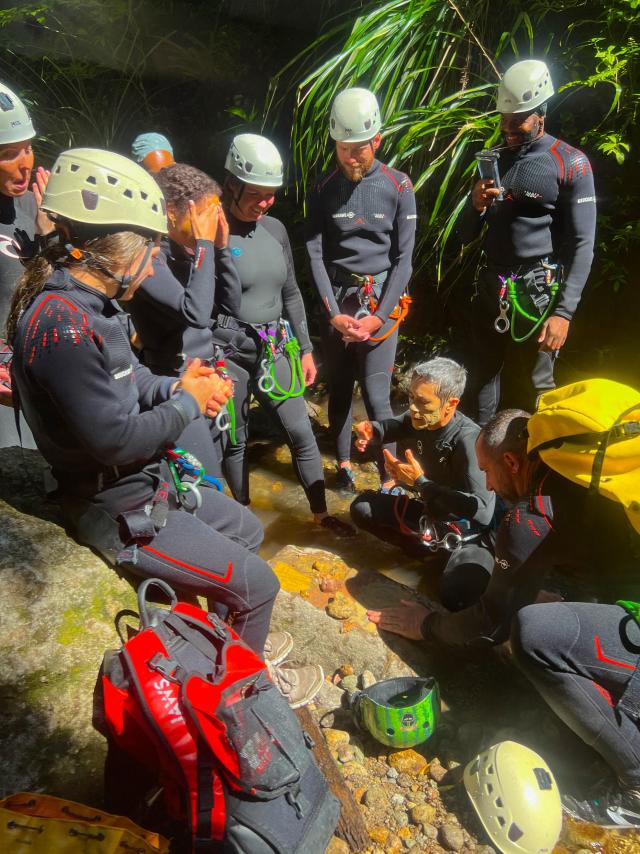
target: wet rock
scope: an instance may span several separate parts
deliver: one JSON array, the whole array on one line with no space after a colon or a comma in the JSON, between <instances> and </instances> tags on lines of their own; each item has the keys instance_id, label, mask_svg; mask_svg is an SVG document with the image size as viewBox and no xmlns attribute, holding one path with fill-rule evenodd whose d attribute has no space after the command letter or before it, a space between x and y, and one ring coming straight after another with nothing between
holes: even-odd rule
<instances>
[{"instance_id":1,"label":"wet rock","mask_svg":"<svg viewBox=\"0 0 640 854\"><path fill-rule=\"evenodd\" d=\"M392 767L387 770L386 774L388 778L393 780L397 780L399 773L394 767Z\"/></svg>"},{"instance_id":2,"label":"wet rock","mask_svg":"<svg viewBox=\"0 0 640 854\"><path fill-rule=\"evenodd\" d=\"M344 841L335 836L333 836L326 850L325 854L350 854L350 849L348 844Z\"/></svg>"},{"instance_id":3,"label":"wet rock","mask_svg":"<svg viewBox=\"0 0 640 854\"><path fill-rule=\"evenodd\" d=\"M389 829L381 825L377 825L369 829L369 836L372 841L380 845L385 845L389 837L390 833Z\"/></svg>"},{"instance_id":4,"label":"wet rock","mask_svg":"<svg viewBox=\"0 0 640 854\"><path fill-rule=\"evenodd\" d=\"M484 844L477 846L475 850L475 854L496 854L495 850L492 846ZM586 854L593 854L593 851L587 851ZM583 848L583 854L584 854L585 850ZM580 852L576 852L576 854L580 854Z\"/></svg>"},{"instance_id":5,"label":"wet rock","mask_svg":"<svg viewBox=\"0 0 640 854\"><path fill-rule=\"evenodd\" d=\"M419 774L428 764L426 758L412 749L406 750L390 754L388 758L389 764L399 772L415 776Z\"/></svg>"},{"instance_id":6,"label":"wet rock","mask_svg":"<svg viewBox=\"0 0 640 854\"><path fill-rule=\"evenodd\" d=\"M413 785L414 781L412 777L405 773L401 773L398 777L396 782L399 787L406 789L410 789Z\"/></svg>"},{"instance_id":7,"label":"wet rock","mask_svg":"<svg viewBox=\"0 0 640 854\"><path fill-rule=\"evenodd\" d=\"M438 759L434 759L429 766L428 774L431 779L439 784L448 772L446 768L443 767Z\"/></svg>"},{"instance_id":8,"label":"wet rock","mask_svg":"<svg viewBox=\"0 0 640 854\"><path fill-rule=\"evenodd\" d=\"M402 806L406 803L406 799L401 793L396 793L391 796L391 803L395 806Z\"/></svg>"},{"instance_id":9,"label":"wet rock","mask_svg":"<svg viewBox=\"0 0 640 854\"><path fill-rule=\"evenodd\" d=\"M362 764L356 761L352 761L339 765L340 770L345 779L348 779L355 784L366 781L368 776L365 769L363 768Z\"/></svg>"},{"instance_id":10,"label":"wet rock","mask_svg":"<svg viewBox=\"0 0 640 854\"><path fill-rule=\"evenodd\" d=\"M362 800L363 804L373 810L379 811L383 811L387 809L389 805L389 799L386 790L380 785L374 785L367 789L364 794Z\"/></svg>"},{"instance_id":11,"label":"wet rock","mask_svg":"<svg viewBox=\"0 0 640 854\"><path fill-rule=\"evenodd\" d=\"M411 820L414 824L419 825L424 832L423 827L426 825L431 825L436 817L436 807L430 804L422 804L416 806L411 809L409 815Z\"/></svg>"},{"instance_id":12,"label":"wet rock","mask_svg":"<svg viewBox=\"0 0 640 854\"><path fill-rule=\"evenodd\" d=\"M428 854L427 849L422 847L419 843L411 847L408 851L408 854Z\"/></svg>"},{"instance_id":13,"label":"wet rock","mask_svg":"<svg viewBox=\"0 0 640 854\"><path fill-rule=\"evenodd\" d=\"M402 840L398 836L394 834L390 834L385 847L385 854L396 854L396 852L402 851L404 847Z\"/></svg>"},{"instance_id":14,"label":"wet rock","mask_svg":"<svg viewBox=\"0 0 640 854\"><path fill-rule=\"evenodd\" d=\"M411 793L407 798L407 802L411 805L416 805L427 802L427 794L423 791L419 790Z\"/></svg>"},{"instance_id":15,"label":"wet rock","mask_svg":"<svg viewBox=\"0 0 640 854\"><path fill-rule=\"evenodd\" d=\"M341 763L345 764L354 760L356 755L354 747L352 745L343 743L338 746L337 751L337 755L338 759Z\"/></svg>"},{"instance_id":16,"label":"wet rock","mask_svg":"<svg viewBox=\"0 0 640 854\"><path fill-rule=\"evenodd\" d=\"M357 690L357 676L353 675L350 675L343 678L340 683L340 687L349 693L352 693Z\"/></svg>"},{"instance_id":17,"label":"wet rock","mask_svg":"<svg viewBox=\"0 0 640 854\"><path fill-rule=\"evenodd\" d=\"M342 664L337 670L337 674L342 678L349 676L354 674L354 667L350 664Z\"/></svg>"},{"instance_id":18,"label":"wet rock","mask_svg":"<svg viewBox=\"0 0 640 854\"><path fill-rule=\"evenodd\" d=\"M326 607L326 611L328 615L337 620L347 620L355 614L355 605L353 601L343 593L337 592L334 598L330 601Z\"/></svg>"},{"instance_id":19,"label":"wet rock","mask_svg":"<svg viewBox=\"0 0 640 854\"><path fill-rule=\"evenodd\" d=\"M439 841L447 851L460 852L464 844L464 835L461 828L452 824L445 824L440 828L439 835Z\"/></svg>"},{"instance_id":20,"label":"wet rock","mask_svg":"<svg viewBox=\"0 0 640 854\"><path fill-rule=\"evenodd\" d=\"M338 746L342 744L348 744L350 741L350 734L346 731L328 728L324 730L324 735L328 745L331 750L337 750Z\"/></svg>"},{"instance_id":21,"label":"wet rock","mask_svg":"<svg viewBox=\"0 0 640 854\"><path fill-rule=\"evenodd\" d=\"M360 681L361 689L365 690L369 688L373 685L378 681L370 670L366 670L361 674Z\"/></svg>"},{"instance_id":22,"label":"wet rock","mask_svg":"<svg viewBox=\"0 0 640 854\"><path fill-rule=\"evenodd\" d=\"M398 828L405 828L409 823L409 818L404 810L394 810L393 815L394 819Z\"/></svg>"},{"instance_id":23,"label":"wet rock","mask_svg":"<svg viewBox=\"0 0 640 854\"><path fill-rule=\"evenodd\" d=\"M423 824L421 827L421 832L424 837L431 842L437 839L438 835L438 829L434 825L430 824Z\"/></svg>"},{"instance_id":24,"label":"wet rock","mask_svg":"<svg viewBox=\"0 0 640 854\"><path fill-rule=\"evenodd\" d=\"M325 576L320 579L319 584L319 588L321 592L326 593L337 593L340 587L340 581L337 579L329 576Z\"/></svg>"}]
</instances>

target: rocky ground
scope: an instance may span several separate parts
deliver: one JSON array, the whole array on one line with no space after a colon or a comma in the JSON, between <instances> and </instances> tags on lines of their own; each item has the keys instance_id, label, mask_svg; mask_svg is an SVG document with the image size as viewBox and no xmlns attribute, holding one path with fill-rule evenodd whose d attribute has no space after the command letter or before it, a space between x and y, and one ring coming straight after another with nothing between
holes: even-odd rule
<instances>
[{"instance_id":1,"label":"rocky ground","mask_svg":"<svg viewBox=\"0 0 640 854\"><path fill-rule=\"evenodd\" d=\"M459 658L393 637L381 637L365 617L366 608L387 604L409 595L397 580L415 577L416 567L406 568L393 551L364 536L354 541L332 541L325 532L311 530L299 488L290 482L290 467L282 451L266 445L257 448L256 505L266 524L265 552L284 585L274 612L274 627L290 629L296 639L294 658L300 662L320 661L328 677L313 710L346 782L360 806L371 838L369 854L406 851L440 854L444 851L487 854L491 851L455 774L476 752L504 738L516 739L539 751L552 766L562 787L593 778L599 766L596 757L556 720L515 671L504 648L478 659ZM0 613L0 795L22 790L44 791L98 806L101 802L104 741L91 728L92 690L103 652L119 643L112 622L119 609L136 607L132 586L88 550L76 545L64 532L56 506L45 501L42 485L43 463L36 453L0 449L0 577L3 592ZM443 715L436 737L413 751L395 751L383 747L356 728L348 708L348 697L357 687L389 676L413 673L436 676L442 691ZM640 851L639 838L606 835L594 828L567 826L557 854L629 854ZM329 851L346 854L344 844L334 838ZM358 473L363 485L374 476L364 468ZM391 579L380 574L391 566ZM335 500L338 512L347 505Z\"/></svg>"}]
</instances>

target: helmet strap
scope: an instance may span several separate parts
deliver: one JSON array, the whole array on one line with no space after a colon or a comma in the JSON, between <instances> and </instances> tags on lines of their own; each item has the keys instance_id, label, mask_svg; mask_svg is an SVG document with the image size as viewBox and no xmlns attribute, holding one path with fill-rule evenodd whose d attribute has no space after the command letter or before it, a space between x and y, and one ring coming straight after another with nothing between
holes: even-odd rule
<instances>
[{"instance_id":1,"label":"helmet strap","mask_svg":"<svg viewBox=\"0 0 640 854\"><path fill-rule=\"evenodd\" d=\"M151 256L155 243L154 241L149 241L144 254L137 268L133 274L125 275L119 277L115 276L109 271L104 271L108 276L118 283L119 287L113 299L120 300L134 281L138 278L146 266Z\"/></svg>"}]
</instances>

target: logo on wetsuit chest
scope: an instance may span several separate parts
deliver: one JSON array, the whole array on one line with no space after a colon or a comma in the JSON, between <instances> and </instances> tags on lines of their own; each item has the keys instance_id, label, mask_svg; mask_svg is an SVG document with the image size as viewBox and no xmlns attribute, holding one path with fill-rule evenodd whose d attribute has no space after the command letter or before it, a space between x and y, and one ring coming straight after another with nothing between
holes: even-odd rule
<instances>
[{"instance_id":1,"label":"logo on wetsuit chest","mask_svg":"<svg viewBox=\"0 0 640 854\"><path fill-rule=\"evenodd\" d=\"M128 376L132 373L133 369L132 365L129 365L127 368L113 372L112 373L113 378L117 380L122 379Z\"/></svg>"}]
</instances>

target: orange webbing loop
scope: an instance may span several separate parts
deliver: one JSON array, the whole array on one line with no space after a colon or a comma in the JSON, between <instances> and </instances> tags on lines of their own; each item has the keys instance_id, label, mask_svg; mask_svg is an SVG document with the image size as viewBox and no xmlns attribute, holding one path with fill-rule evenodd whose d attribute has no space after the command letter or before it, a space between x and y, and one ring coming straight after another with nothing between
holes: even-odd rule
<instances>
[{"instance_id":1,"label":"orange webbing loop","mask_svg":"<svg viewBox=\"0 0 640 854\"><path fill-rule=\"evenodd\" d=\"M390 320L394 318L395 322L392 326L384 335L377 337L371 337L367 340L378 343L383 341L391 335L395 330L406 318L408 314L410 305L412 302L412 297L406 294L400 297L399 303L393 310L389 316Z\"/></svg>"}]
</instances>

